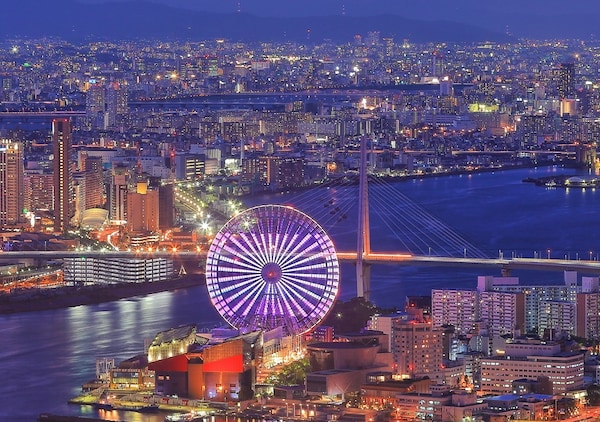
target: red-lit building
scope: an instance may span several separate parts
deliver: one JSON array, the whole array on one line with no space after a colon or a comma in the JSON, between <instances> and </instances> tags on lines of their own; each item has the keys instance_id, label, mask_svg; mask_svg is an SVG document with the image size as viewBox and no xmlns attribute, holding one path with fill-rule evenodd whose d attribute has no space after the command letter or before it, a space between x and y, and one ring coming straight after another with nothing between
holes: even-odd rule
<instances>
[{"instance_id":1,"label":"red-lit building","mask_svg":"<svg viewBox=\"0 0 600 422\"><path fill-rule=\"evenodd\" d=\"M129 192L127 196L127 228L129 232L137 233L142 232L157 232L159 229L159 214L160 210L159 191L148 188L148 182L138 182L136 192Z\"/></svg>"},{"instance_id":2,"label":"red-lit building","mask_svg":"<svg viewBox=\"0 0 600 422\"><path fill-rule=\"evenodd\" d=\"M192 399L204 399L216 401L234 401L252 398L256 375L255 369L258 363L262 341L262 332L255 332L232 338L217 344L203 344L197 343L188 346L189 352L184 353L149 363L148 369L155 371L156 393L165 395L174 394Z\"/></svg>"}]
</instances>

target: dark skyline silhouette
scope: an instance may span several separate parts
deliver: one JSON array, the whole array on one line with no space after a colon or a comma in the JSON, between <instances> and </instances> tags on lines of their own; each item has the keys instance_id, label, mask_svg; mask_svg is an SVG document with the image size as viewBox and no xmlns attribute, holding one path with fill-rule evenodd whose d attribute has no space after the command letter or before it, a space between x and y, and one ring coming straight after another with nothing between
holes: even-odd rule
<instances>
[{"instance_id":1,"label":"dark skyline silhouette","mask_svg":"<svg viewBox=\"0 0 600 422\"><path fill-rule=\"evenodd\" d=\"M600 19L600 3L592 0L580 0L573 2L546 0L483 2L476 0L430 0L426 2L395 0L309 0L301 1L249 0L91 0L24 0L3 5L3 14L6 18L0 31L3 36L34 36L51 35L69 38L158 38L165 37L189 39L221 37L245 41L266 40L281 41L286 40L299 41L309 39L316 42L327 38L336 41L348 41L353 34L364 34L368 31L380 31L382 36L392 36L397 39L408 38L414 41L505 41L512 38L576 38L586 40L597 38L597 23Z\"/></svg>"},{"instance_id":2,"label":"dark skyline silhouette","mask_svg":"<svg viewBox=\"0 0 600 422\"><path fill-rule=\"evenodd\" d=\"M548 38L560 38L575 37L588 39L598 35L596 22L600 19L600 2L593 0L578 0L574 2L567 2L563 0L509 0L499 1L463 0L430 0L426 1L396 0L314 0L292 1L268 0L150 0L154 3L197 10L222 13L233 13L239 11L259 16L284 17L329 16L358 16L395 15L410 19L433 21L448 21L471 24L489 30L507 32L517 37ZM79 0L87 3L102 4L113 2L126 2L131 0Z\"/></svg>"}]
</instances>

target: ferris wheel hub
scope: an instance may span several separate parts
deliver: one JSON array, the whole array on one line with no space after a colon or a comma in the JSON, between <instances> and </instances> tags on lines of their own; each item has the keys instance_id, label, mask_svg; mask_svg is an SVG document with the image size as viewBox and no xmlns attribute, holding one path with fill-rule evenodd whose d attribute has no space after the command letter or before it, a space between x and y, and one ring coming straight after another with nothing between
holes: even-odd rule
<instances>
[{"instance_id":1,"label":"ferris wheel hub","mask_svg":"<svg viewBox=\"0 0 600 422\"><path fill-rule=\"evenodd\" d=\"M280 266L276 263L271 262L264 265L261 271L261 275L263 279L266 283L274 284L280 281L282 277L282 270Z\"/></svg>"}]
</instances>

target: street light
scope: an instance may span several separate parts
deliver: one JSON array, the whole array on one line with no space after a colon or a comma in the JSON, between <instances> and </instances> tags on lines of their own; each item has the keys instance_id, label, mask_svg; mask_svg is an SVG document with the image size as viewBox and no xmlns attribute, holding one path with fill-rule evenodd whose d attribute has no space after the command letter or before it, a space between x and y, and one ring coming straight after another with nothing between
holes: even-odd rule
<instances>
[{"instance_id":1,"label":"street light","mask_svg":"<svg viewBox=\"0 0 600 422\"><path fill-rule=\"evenodd\" d=\"M551 251L549 248L547 251L547 259L550 259L550 255Z\"/></svg>"}]
</instances>

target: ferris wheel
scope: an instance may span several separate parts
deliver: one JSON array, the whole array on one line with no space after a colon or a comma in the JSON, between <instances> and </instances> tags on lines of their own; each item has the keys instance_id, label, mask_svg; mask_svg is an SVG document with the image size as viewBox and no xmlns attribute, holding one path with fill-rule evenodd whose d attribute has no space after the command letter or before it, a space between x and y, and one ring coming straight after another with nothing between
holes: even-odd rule
<instances>
[{"instance_id":1,"label":"ferris wheel","mask_svg":"<svg viewBox=\"0 0 600 422\"><path fill-rule=\"evenodd\" d=\"M322 227L307 215L293 208L279 205L264 205L249 209L237 215L224 225L215 237L208 251L206 263L206 282L210 299L217 310L226 321L234 327L247 332L260 329L267 330L282 327L286 335L302 334L319 323L329 312L337 295L339 286L339 266L333 243Z\"/></svg>"}]
</instances>

